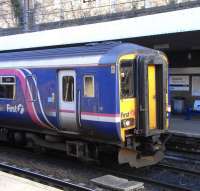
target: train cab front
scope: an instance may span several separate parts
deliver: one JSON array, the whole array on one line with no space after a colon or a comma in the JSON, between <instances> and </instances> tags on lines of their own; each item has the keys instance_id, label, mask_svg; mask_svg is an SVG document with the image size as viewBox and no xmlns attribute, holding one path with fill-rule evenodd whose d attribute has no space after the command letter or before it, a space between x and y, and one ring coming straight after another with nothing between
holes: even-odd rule
<instances>
[{"instance_id":1,"label":"train cab front","mask_svg":"<svg viewBox=\"0 0 200 191\"><path fill-rule=\"evenodd\" d=\"M131 54L122 56L119 60L119 87L120 103L121 125L120 129L122 145L119 152L118 158L119 164L128 163L130 166L138 168L140 167L154 164L162 160L164 153L164 139L162 139L162 135L167 131L169 122L168 115L168 65L167 60L163 54L156 51L144 54Z\"/></svg>"}]
</instances>

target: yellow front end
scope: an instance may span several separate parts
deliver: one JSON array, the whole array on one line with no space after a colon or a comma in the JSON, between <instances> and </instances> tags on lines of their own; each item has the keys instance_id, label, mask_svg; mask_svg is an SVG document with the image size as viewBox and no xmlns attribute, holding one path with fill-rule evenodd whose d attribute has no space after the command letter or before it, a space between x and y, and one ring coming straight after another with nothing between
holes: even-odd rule
<instances>
[{"instance_id":1,"label":"yellow front end","mask_svg":"<svg viewBox=\"0 0 200 191\"><path fill-rule=\"evenodd\" d=\"M120 101L120 105L121 125L121 141L124 142L125 142L127 136L130 134L127 132L136 127L136 99L134 96L134 92L128 92L127 95L123 95L122 90L123 92L123 80L126 85L128 84L126 83L131 83L132 86L133 84L133 79L125 79L128 72L130 73L132 68L130 70L130 67L132 67L134 63L133 63L136 57L136 55L134 54L129 54L121 57L119 61L119 74L120 78L119 79ZM123 67L122 65L124 64L125 66ZM121 69L124 68L126 69Z\"/></svg>"},{"instance_id":2,"label":"yellow front end","mask_svg":"<svg viewBox=\"0 0 200 191\"><path fill-rule=\"evenodd\" d=\"M130 54L121 57L119 61L119 81L120 105L121 125L120 129L122 145L119 151L118 160L120 164L129 163L130 166L139 167L155 164L163 158L164 154L163 152L159 134L163 133L168 127L168 118L164 119L164 117L168 103L167 80L167 72L165 68L164 62L156 63L156 59L150 59L146 62L136 59L136 54Z\"/></svg>"},{"instance_id":3,"label":"yellow front end","mask_svg":"<svg viewBox=\"0 0 200 191\"><path fill-rule=\"evenodd\" d=\"M125 139L128 134L126 136L126 132L129 132L127 131L136 127L136 99L134 98L128 98L126 99L121 99L120 102L121 121L121 139L124 143L125 141Z\"/></svg>"}]
</instances>

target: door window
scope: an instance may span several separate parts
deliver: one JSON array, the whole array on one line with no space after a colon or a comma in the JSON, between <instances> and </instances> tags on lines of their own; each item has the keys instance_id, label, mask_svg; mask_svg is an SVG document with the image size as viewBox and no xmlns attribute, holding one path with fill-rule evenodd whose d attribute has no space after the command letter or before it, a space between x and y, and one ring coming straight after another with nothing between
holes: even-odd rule
<instances>
[{"instance_id":1,"label":"door window","mask_svg":"<svg viewBox=\"0 0 200 191\"><path fill-rule=\"evenodd\" d=\"M73 102L74 100L74 77L72 76L63 76L62 81L63 91L62 96L63 94L63 101L68 102Z\"/></svg>"}]
</instances>

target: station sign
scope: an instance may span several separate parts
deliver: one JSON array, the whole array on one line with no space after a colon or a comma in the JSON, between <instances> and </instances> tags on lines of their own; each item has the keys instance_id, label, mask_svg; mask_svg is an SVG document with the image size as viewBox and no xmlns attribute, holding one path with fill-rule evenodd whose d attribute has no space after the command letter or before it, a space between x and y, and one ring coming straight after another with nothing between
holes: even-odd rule
<instances>
[{"instance_id":1,"label":"station sign","mask_svg":"<svg viewBox=\"0 0 200 191\"><path fill-rule=\"evenodd\" d=\"M170 89L172 91L189 91L189 87L190 83L189 79L189 75L172 75L169 77Z\"/></svg>"}]
</instances>

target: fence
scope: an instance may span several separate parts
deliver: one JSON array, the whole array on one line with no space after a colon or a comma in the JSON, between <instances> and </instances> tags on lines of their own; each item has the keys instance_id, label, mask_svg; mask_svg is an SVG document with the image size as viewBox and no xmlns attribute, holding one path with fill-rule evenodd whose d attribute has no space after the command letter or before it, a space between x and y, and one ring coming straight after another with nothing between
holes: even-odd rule
<instances>
[{"instance_id":1,"label":"fence","mask_svg":"<svg viewBox=\"0 0 200 191\"><path fill-rule=\"evenodd\" d=\"M22 6L20 10L23 13L16 15L14 12L15 10L12 3L11 4L12 0L0 0L0 29L6 28L19 27L21 26L25 31L31 30L33 26L41 25L47 23L58 22L56 23L68 21L68 22L79 19L86 19L100 16L105 18L105 19L109 16L114 15L120 13L121 19L128 12L134 13L139 10L146 10L150 8L154 8L165 7L172 5L176 5L195 2L200 2L200 0L138 0L25 0L26 3L20 5ZM20 16L20 14L21 18L16 18Z\"/></svg>"}]
</instances>

